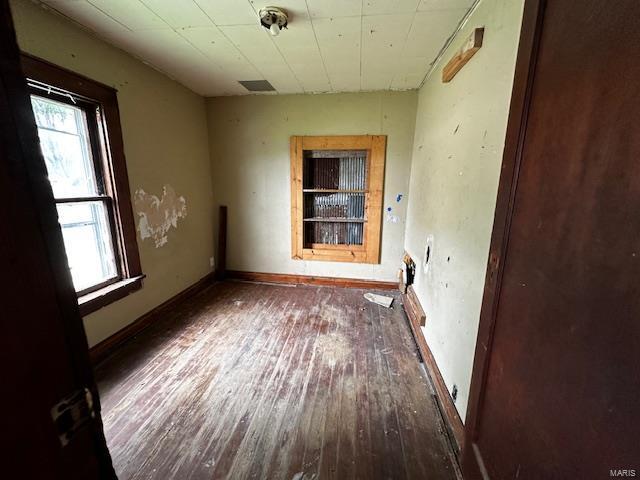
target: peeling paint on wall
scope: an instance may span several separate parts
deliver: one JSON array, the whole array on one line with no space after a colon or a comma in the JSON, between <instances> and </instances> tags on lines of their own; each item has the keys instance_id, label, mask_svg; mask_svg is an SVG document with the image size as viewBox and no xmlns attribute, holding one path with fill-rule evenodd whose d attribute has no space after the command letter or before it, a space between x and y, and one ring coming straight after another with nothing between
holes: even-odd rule
<instances>
[{"instance_id":1,"label":"peeling paint on wall","mask_svg":"<svg viewBox=\"0 0 640 480\"><path fill-rule=\"evenodd\" d=\"M177 228L179 219L187 216L186 199L182 196L178 197L173 188L169 185L164 185L163 189L162 198L152 194L149 194L142 189L135 190L134 199L134 203L138 220L138 230L142 240L149 238L153 239L156 249L166 244L168 240L167 233L172 227Z\"/></svg>"}]
</instances>

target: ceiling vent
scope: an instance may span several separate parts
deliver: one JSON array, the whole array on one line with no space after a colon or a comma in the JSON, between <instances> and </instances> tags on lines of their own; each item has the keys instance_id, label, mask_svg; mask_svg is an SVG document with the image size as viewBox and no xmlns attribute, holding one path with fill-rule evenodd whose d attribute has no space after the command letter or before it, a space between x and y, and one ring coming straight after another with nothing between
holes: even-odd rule
<instances>
[{"instance_id":1,"label":"ceiling vent","mask_svg":"<svg viewBox=\"0 0 640 480\"><path fill-rule=\"evenodd\" d=\"M266 80L250 80L246 81L239 81L240 84L245 87L248 91L253 92L262 92L275 91L275 88Z\"/></svg>"}]
</instances>

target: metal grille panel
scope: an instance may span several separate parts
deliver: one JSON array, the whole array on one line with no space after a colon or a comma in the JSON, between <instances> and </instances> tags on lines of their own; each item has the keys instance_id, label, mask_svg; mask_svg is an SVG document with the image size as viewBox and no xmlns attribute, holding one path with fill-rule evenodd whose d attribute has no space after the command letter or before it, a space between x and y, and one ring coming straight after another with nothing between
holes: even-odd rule
<instances>
[{"instance_id":1,"label":"metal grille panel","mask_svg":"<svg viewBox=\"0 0 640 480\"><path fill-rule=\"evenodd\" d=\"M306 151L304 159L303 183L304 195L304 244L363 245L366 203L367 173L367 151Z\"/></svg>"}]
</instances>

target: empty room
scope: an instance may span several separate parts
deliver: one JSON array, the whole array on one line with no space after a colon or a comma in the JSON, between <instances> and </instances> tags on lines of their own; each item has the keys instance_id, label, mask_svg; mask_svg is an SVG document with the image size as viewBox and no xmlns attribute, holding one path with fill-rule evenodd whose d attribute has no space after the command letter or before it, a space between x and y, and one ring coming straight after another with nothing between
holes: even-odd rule
<instances>
[{"instance_id":1,"label":"empty room","mask_svg":"<svg viewBox=\"0 0 640 480\"><path fill-rule=\"evenodd\" d=\"M640 321L640 2L629 0L0 0L0 196L2 287L2 479L287 479L597 479L640 476Z\"/></svg>"}]
</instances>

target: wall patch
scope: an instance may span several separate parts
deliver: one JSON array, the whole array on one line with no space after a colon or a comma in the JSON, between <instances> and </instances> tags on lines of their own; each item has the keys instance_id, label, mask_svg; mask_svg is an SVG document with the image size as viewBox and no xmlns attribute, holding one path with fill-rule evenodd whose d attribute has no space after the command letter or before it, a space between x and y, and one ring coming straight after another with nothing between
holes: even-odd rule
<instances>
[{"instance_id":1,"label":"wall patch","mask_svg":"<svg viewBox=\"0 0 640 480\"><path fill-rule=\"evenodd\" d=\"M156 249L166 244L168 240L167 233L172 227L177 228L179 219L187 216L186 199L182 196L178 196L173 188L169 185L164 185L162 194L162 198L152 194L149 194L142 189L135 190L134 199L134 203L138 220L138 230L142 240L149 238L153 239Z\"/></svg>"},{"instance_id":2,"label":"wall patch","mask_svg":"<svg viewBox=\"0 0 640 480\"><path fill-rule=\"evenodd\" d=\"M390 223L399 223L400 221L400 220L399 216L391 214L392 213L387 213L386 217L386 221Z\"/></svg>"}]
</instances>

